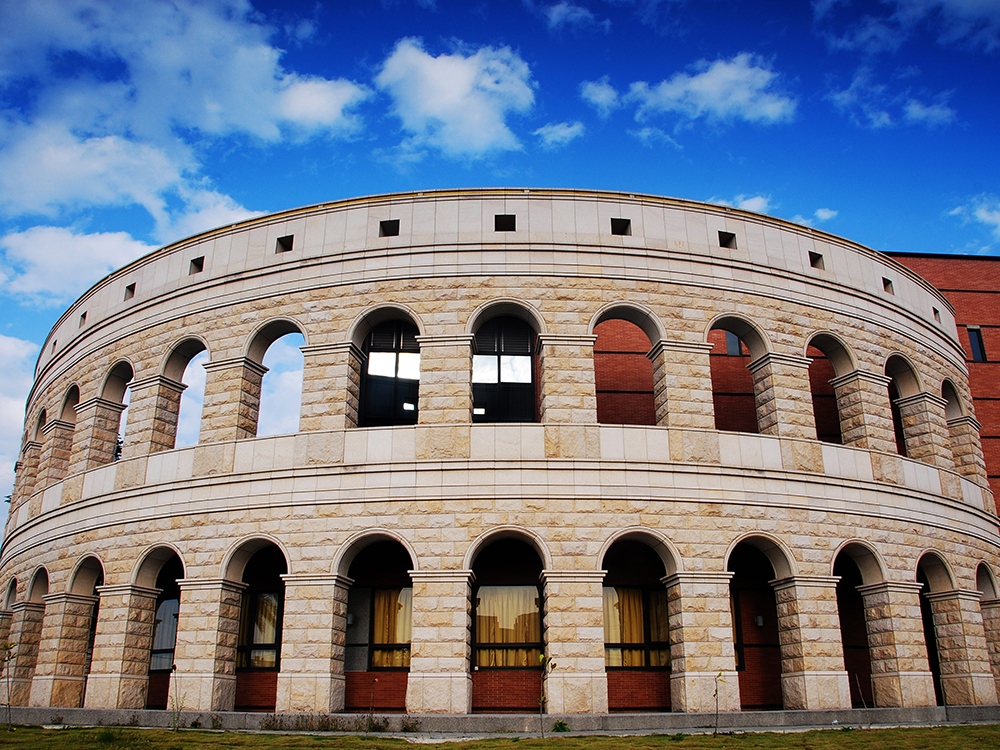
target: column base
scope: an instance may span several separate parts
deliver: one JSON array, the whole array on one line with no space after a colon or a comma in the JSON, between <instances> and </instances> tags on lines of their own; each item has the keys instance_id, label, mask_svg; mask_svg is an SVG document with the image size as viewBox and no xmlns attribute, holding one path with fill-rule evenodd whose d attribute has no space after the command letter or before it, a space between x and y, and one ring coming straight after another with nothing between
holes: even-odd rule
<instances>
[{"instance_id":1,"label":"column base","mask_svg":"<svg viewBox=\"0 0 1000 750\"><path fill-rule=\"evenodd\" d=\"M885 673L872 676L876 708L935 706L936 702L932 674L928 671Z\"/></svg>"},{"instance_id":2,"label":"column base","mask_svg":"<svg viewBox=\"0 0 1000 750\"><path fill-rule=\"evenodd\" d=\"M981 673L950 676L942 676L941 683L947 705L992 705L997 703L996 683L992 674Z\"/></svg>"},{"instance_id":3,"label":"column base","mask_svg":"<svg viewBox=\"0 0 1000 750\"><path fill-rule=\"evenodd\" d=\"M236 691L236 676L210 673L183 673L177 670L172 676L169 689L168 710L214 711L232 711L235 705Z\"/></svg>"},{"instance_id":4,"label":"column base","mask_svg":"<svg viewBox=\"0 0 1000 750\"><path fill-rule=\"evenodd\" d=\"M817 671L804 671L800 672L782 674L781 679L783 701L785 710L827 710L851 708L849 677L846 671L821 672Z\"/></svg>"},{"instance_id":5,"label":"column base","mask_svg":"<svg viewBox=\"0 0 1000 750\"><path fill-rule=\"evenodd\" d=\"M410 672L408 677L406 703L408 713L419 713L466 714L471 712L472 688L471 674L465 673L418 673Z\"/></svg>"},{"instance_id":6,"label":"column base","mask_svg":"<svg viewBox=\"0 0 1000 750\"><path fill-rule=\"evenodd\" d=\"M608 694L606 673L602 671L593 673L576 673L568 674L550 673L546 678L545 694L547 698L545 712L552 714L602 714L608 712Z\"/></svg>"},{"instance_id":7,"label":"column base","mask_svg":"<svg viewBox=\"0 0 1000 750\"><path fill-rule=\"evenodd\" d=\"M333 708L332 693L332 679L336 675L324 674L296 674L281 672L278 676L277 688L276 713L328 713L339 709Z\"/></svg>"},{"instance_id":8,"label":"column base","mask_svg":"<svg viewBox=\"0 0 1000 750\"><path fill-rule=\"evenodd\" d=\"M29 706L78 708L82 706L87 679L83 677L59 677L52 675L41 676L37 675L32 679Z\"/></svg>"},{"instance_id":9,"label":"column base","mask_svg":"<svg viewBox=\"0 0 1000 750\"><path fill-rule=\"evenodd\" d=\"M672 712L701 713L714 713L716 709L716 689L718 689L718 712L741 711L738 672L734 671L721 672L675 672L671 675L670 690Z\"/></svg>"}]
</instances>

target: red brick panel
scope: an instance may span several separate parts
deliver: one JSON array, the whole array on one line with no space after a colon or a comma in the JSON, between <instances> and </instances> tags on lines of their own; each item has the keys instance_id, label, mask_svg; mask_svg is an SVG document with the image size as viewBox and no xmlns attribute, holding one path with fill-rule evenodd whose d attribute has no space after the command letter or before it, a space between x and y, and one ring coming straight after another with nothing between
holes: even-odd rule
<instances>
[{"instance_id":1,"label":"red brick panel","mask_svg":"<svg viewBox=\"0 0 1000 750\"><path fill-rule=\"evenodd\" d=\"M613 712L644 711L669 711L671 707L670 686L670 672L665 670L627 669L629 670L612 670L607 672L609 710Z\"/></svg>"},{"instance_id":2,"label":"red brick panel","mask_svg":"<svg viewBox=\"0 0 1000 750\"><path fill-rule=\"evenodd\" d=\"M947 291L952 290L969 290L992 291L1000 290L1000 262L995 258L983 258L956 256L901 255L893 253L892 257L911 269L940 289Z\"/></svg>"},{"instance_id":3,"label":"red brick panel","mask_svg":"<svg viewBox=\"0 0 1000 750\"><path fill-rule=\"evenodd\" d=\"M603 322L594 328L597 338L594 348L595 383L597 399L597 417L599 423L655 425L655 411L653 395L653 364L646 355L650 348L650 343L644 332L637 326L627 321L612 319Z\"/></svg>"},{"instance_id":4,"label":"red brick panel","mask_svg":"<svg viewBox=\"0 0 1000 750\"><path fill-rule=\"evenodd\" d=\"M406 695L408 671L347 671L345 675L346 694L345 699L345 710L353 712L368 712L373 710L383 712L406 712Z\"/></svg>"},{"instance_id":5,"label":"red brick panel","mask_svg":"<svg viewBox=\"0 0 1000 750\"><path fill-rule=\"evenodd\" d=\"M472 707L474 712L538 712L541 695L542 675L541 670L486 670L481 669L472 672Z\"/></svg>"},{"instance_id":6,"label":"red brick panel","mask_svg":"<svg viewBox=\"0 0 1000 750\"><path fill-rule=\"evenodd\" d=\"M153 710L166 710L168 703L168 696L170 677L170 672L162 671L150 673L149 678L146 708Z\"/></svg>"},{"instance_id":7,"label":"red brick panel","mask_svg":"<svg viewBox=\"0 0 1000 750\"><path fill-rule=\"evenodd\" d=\"M274 711L276 706L276 698L278 671L255 671L253 672L237 672L235 709L241 711Z\"/></svg>"}]
</instances>

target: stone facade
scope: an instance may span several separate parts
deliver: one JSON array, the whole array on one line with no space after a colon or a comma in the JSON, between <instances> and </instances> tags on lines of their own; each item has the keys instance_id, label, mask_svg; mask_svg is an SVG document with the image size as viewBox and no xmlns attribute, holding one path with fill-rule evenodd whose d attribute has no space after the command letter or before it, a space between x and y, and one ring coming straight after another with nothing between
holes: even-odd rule
<instances>
[{"instance_id":1,"label":"stone facade","mask_svg":"<svg viewBox=\"0 0 1000 750\"><path fill-rule=\"evenodd\" d=\"M507 686L524 709L566 714L607 712L611 671L619 688L659 670L670 701L659 710L710 712L775 703L787 708L996 703L1000 642L996 598L1000 538L952 308L930 285L892 260L844 239L740 210L657 197L579 191L473 190L382 196L303 208L215 230L161 249L104 279L64 313L43 349L27 408L22 454L0 561L0 623L15 644L10 698L13 703L142 709L156 680L168 679L171 705L210 712L245 707L311 713L343 710L348 683L377 702L390 683L412 713L462 713L483 710L475 685ZM481 325L503 317L530 326L534 420L480 422L475 367ZM598 424L594 328L609 319L638 326L649 340L651 425ZM421 369L415 423L365 427L371 330L400 319L415 329ZM491 673L480 604L482 587L508 584L536 587L541 643L530 643L556 665L540 677L537 663ZM289 331L305 336L301 418L296 434L256 438L265 350ZM722 329L747 350L757 434L716 430L717 405L709 334ZM184 365L202 349L209 354L199 445L174 448ZM349 634L378 615L351 600L390 586L410 591L406 627L361 642ZM820 442L810 376L813 345L830 359L839 443ZM645 597L646 640L610 642L609 588ZM643 545L654 556L610 586L605 560L628 544ZM405 585L363 556L375 543L406 556ZM836 565L858 571L856 614L838 610ZM864 672L855 671L841 641L852 617L867 635ZM517 542L531 558L483 570L486 549ZM121 456L116 460L116 432L126 378L132 398ZM662 644L650 632L656 591L666 592ZM732 567L733 556L750 552L759 586ZM258 572L254 560L278 549L285 569ZM176 637L163 649L163 619L175 616ZM515 231L496 231L496 215L516 216ZM736 586L746 586L745 608L733 607ZM150 666L164 652L169 676ZM172 560L180 572L168 582L161 576ZM177 587L177 610L170 610L168 587ZM85 584L80 569L102 573Z\"/></svg>"}]
</instances>

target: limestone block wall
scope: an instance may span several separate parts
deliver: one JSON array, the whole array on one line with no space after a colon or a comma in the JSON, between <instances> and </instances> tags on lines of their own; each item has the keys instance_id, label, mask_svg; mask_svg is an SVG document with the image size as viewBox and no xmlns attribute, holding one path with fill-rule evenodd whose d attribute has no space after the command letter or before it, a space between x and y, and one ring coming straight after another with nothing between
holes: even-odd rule
<instances>
[{"instance_id":1,"label":"limestone block wall","mask_svg":"<svg viewBox=\"0 0 1000 750\"><path fill-rule=\"evenodd\" d=\"M669 606L671 708L696 712L741 706L728 562L736 545L749 544L764 553L774 568L785 708L837 708L851 704L837 609L835 563L848 549L860 568L875 701L880 706L928 705L936 698L920 614L921 596L932 598L949 702L996 702L992 673L1000 647L995 611L974 597L978 581L1000 574L996 510L985 475L964 363L950 306L933 288L892 260L841 238L739 210L657 197L593 192L472 190L383 196L308 207L205 233L159 250L102 280L67 311L44 346L27 408L22 456L0 560L0 591L9 590L10 634L22 646L14 665L15 703L83 701L89 707L141 708L145 703L160 566L174 556L183 567L171 696L193 710L230 710L236 698L239 619L246 588L236 563L264 544L279 548L287 563L276 709L326 713L344 708L349 561L374 540L391 540L409 555L413 605L406 704L410 712L464 713L472 710L475 556L495 540L520 539L539 555L544 652L558 664L543 686L550 712L599 713L608 709L603 598L605 555L619 539L638 541L657 551ZM472 366L477 325L495 315L517 316L532 328L537 423L473 423ZM650 339L655 425L598 424L593 350L597 323L615 317L637 324ZM416 327L421 369L416 425L358 428L367 361L364 337L379 322L396 318ZM256 438L266 345L290 330L305 336L301 420L296 434ZM715 429L709 334L720 327L741 337L750 352L759 434ZM174 448L184 358L203 348L210 354L199 445ZM817 441L806 352L819 339L830 352L842 445ZM85 558L104 571L90 674L79 674L83 599L70 597L76 569ZM121 408L104 386L124 362L134 374L128 427L120 460L114 460L114 427ZM915 572L929 554L946 573L923 592ZM907 456L897 454L889 384L894 382ZM494 232L493 216L516 214L517 232ZM379 221L399 219L399 236L380 237ZM630 220L631 235L611 234L610 218ZM946 382L959 401L957 417L941 394ZM44 573L51 602L30 593ZM293 250L277 252L277 238L294 235ZM205 257L201 273L186 273L192 257ZM41 640L57 645L38 663Z\"/></svg>"}]
</instances>

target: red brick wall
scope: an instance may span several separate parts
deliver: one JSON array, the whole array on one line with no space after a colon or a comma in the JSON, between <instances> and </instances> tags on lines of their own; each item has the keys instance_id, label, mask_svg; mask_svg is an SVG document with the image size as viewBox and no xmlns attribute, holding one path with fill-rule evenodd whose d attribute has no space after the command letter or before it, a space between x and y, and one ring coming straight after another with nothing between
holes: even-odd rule
<instances>
[{"instance_id":1,"label":"red brick wall","mask_svg":"<svg viewBox=\"0 0 1000 750\"><path fill-rule=\"evenodd\" d=\"M1000 258L963 256L912 255L891 254L895 259L920 275L943 292L955 310L960 342L965 350L976 417L982 425L981 434L989 481L996 500L1000 507ZM980 326L988 361L981 363L972 362L966 326Z\"/></svg>"},{"instance_id":2,"label":"red brick wall","mask_svg":"<svg viewBox=\"0 0 1000 750\"><path fill-rule=\"evenodd\" d=\"M481 669L472 672L472 707L474 712L538 712L542 674L540 670L486 670Z\"/></svg>"},{"instance_id":3,"label":"red brick wall","mask_svg":"<svg viewBox=\"0 0 1000 750\"><path fill-rule=\"evenodd\" d=\"M593 329L598 338L594 346L595 383L597 394L597 417L599 423L651 425L656 423L653 396L653 364L646 355L652 345L641 328L626 320L612 319L601 323Z\"/></svg>"},{"instance_id":4,"label":"red brick wall","mask_svg":"<svg viewBox=\"0 0 1000 750\"><path fill-rule=\"evenodd\" d=\"M629 670L612 670L607 672L609 710L613 712L644 711L669 711L671 707L670 686L670 671L661 670L627 669Z\"/></svg>"},{"instance_id":5,"label":"red brick wall","mask_svg":"<svg viewBox=\"0 0 1000 750\"><path fill-rule=\"evenodd\" d=\"M345 711L366 712L372 710L386 712L406 712L406 694L408 673L404 671L349 671L345 673L346 683Z\"/></svg>"},{"instance_id":6,"label":"red brick wall","mask_svg":"<svg viewBox=\"0 0 1000 750\"><path fill-rule=\"evenodd\" d=\"M278 671L261 671L259 672L237 672L236 681L236 690L235 709L243 711L275 711Z\"/></svg>"},{"instance_id":7,"label":"red brick wall","mask_svg":"<svg viewBox=\"0 0 1000 750\"><path fill-rule=\"evenodd\" d=\"M818 438L826 442L842 444L842 436L834 389L830 382L835 376L832 364L819 349L809 346L806 355L812 359L809 369L810 386L813 404L813 409Z\"/></svg>"},{"instance_id":8,"label":"red brick wall","mask_svg":"<svg viewBox=\"0 0 1000 750\"><path fill-rule=\"evenodd\" d=\"M742 349L743 353L740 357L727 355L725 331L715 329L709 333L709 342L716 345L710 356L711 375L716 428L720 430L755 433L759 432L754 396L752 375L747 367L751 359L744 345Z\"/></svg>"}]
</instances>

